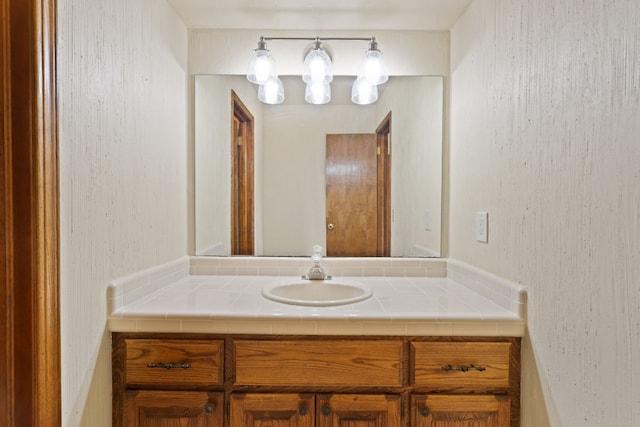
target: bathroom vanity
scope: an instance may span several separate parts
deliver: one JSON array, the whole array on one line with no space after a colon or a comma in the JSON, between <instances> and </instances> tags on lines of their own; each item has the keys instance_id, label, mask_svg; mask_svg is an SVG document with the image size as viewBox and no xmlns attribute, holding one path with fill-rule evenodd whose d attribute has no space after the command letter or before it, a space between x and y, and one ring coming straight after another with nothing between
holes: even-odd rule
<instances>
[{"instance_id":1,"label":"bathroom vanity","mask_svg":"<svg viewBox=\"0 0 640 427\"><path fill-rule=\"evenodd\" d=\"M281 427L285 426L416 427L445 425L453 427L475 425L498 427L520 426L520 339L525 329L523 316L480 295L448 277L377 277L357 278L371 288L374 296L364 301L332 307L304 307L271 301L260 294L260 290L282 281L287 277L200 275L191 263L190 274L151 289L150 285L159 275L145 274L149 283L141 284L140 276L115 283L110 291L113 375L113 427L150 426ZM128 301L126 294L138 285L148 293Z\"/></svg>"},{"instance_id":2,"label":"bathroom vanity","mask_svg":"<svg viewBox=\"0 0 640 427\"><path fill-rule=\"evenodd\" d=\"M468 426L471 420L493 427L515 427L519 425L520 340L516 338L385 336L294 336L115 333L113 337L113 360L114 426L156 426L177 425L178 420L191 426L323 426L342 426L348 420L350 426L418 427L439 425L445 419L449 426Z\"/></svg>"}]
</instances>

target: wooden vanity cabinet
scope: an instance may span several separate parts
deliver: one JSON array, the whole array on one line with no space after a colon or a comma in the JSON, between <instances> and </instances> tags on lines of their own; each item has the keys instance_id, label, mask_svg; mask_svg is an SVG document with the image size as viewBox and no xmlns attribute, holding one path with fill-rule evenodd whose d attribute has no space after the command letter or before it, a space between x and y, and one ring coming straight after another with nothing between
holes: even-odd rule
<instances>
[{"instance_id":1,"label":"wooden vanity cabinet","mask_svg":"<svg viewBox=\"0 0 640 427\"><path fill-rule=\"evenodd\" d=\"M276 426L281 427L339 427L433 427L446 425L452 427L519 427L520 338L361 336L344 337L113 333L113 427L169 427L173 426L240 427Z\"/></svg>"}]
</instances>

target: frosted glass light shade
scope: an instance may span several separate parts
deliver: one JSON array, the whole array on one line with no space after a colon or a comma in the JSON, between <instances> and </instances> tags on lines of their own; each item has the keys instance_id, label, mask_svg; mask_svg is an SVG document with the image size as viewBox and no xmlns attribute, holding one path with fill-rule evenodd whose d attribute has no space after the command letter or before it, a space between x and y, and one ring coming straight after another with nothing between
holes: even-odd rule
<instances>
[{"instance_id":1,"label":"frosted glass light shade","mask_svg":"<svg viewBox=\"0 0 640 427\"><path fill-rule=\"evenodd\" d=\"M386 65L384 62L382 52L376 49L369 49L366 53L359 72L359 77L364 77L371 85L378 85L384 83L388 80L388 73Z\"/></svg>"},{"instance_id":2,"label":"frosted glass light shade","mask_svg":"<svg viewBox=\"0 0 640 427\"><path fill-rule=\"evenodd\" d=\"M328 103L331 99L331 90L330 86L328 82L314 82L306 84L305 93L305 99L307 103L314 104L324 104Z\"/></svg>"},{"instance_id":3,"label":"frosted glass light shade","mask_svg":"<svg viewBox=\"0 0 640 427\"><path fill-rule=\"evenodd\" d=\"M277 77L275 60L268 49L255 49L248 66L247 79L251 82L257 84L264 84L272 77Z\"/></svg>"},{"instance_id":4,"label":"frosted glass light shade","mask_svg":"<svg viewBox=\"0 0 640 427\"><path fill-rule=\"evenodd\" d=\"M363 77L358 77L354 82L352 89L352 102L359 105L366 105L371 104L376 102L378 98L378 89L377 85L373 85L367 82L367 80Z\"/></svg>"},{"instance_id":5,"label":"frosted glass light shade","mask_svg":"<svg viewBox=\"0 0 640 427\"><path fill-rule=\"evenodd\" d=\"M266 83L260 85L258 89L258 99L262 102L268 104L281 104L284 100L284 90L282 82L279 78L275 77L271 77Z\"/></svg>"},{"instance_id":6,"label":"frosted glass light shade","mask_svg":"<svg viewBox=\"0 0 640 427\"><path fill-rule=\"evenodd\" d=\"M311 50L309 52L306 56L304 62L304 73L302 78L305 83L310 83L323 82L327 83L331 82L333 78L332 71L332 62L330 57L324 49L318 47Z\"/></svg>"}]
</instances>

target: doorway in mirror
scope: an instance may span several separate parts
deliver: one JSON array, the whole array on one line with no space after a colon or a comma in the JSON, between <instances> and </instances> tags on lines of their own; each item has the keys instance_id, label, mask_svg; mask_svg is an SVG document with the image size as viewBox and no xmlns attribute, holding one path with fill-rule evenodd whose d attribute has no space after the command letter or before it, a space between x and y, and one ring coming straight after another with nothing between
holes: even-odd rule
<instances>
[{"instance_id":1,"label":"doorway in mirror","mask_svg":"<svg viewBox=\"0 0 640 427\"><path fill-rule=\"evenodd\" d=\"M232 136L231 140L232 166L231 213L231 255L254 255L254 119L252 114L240 99L234 91L232 91Z\"/></svg>"}]
</instances>

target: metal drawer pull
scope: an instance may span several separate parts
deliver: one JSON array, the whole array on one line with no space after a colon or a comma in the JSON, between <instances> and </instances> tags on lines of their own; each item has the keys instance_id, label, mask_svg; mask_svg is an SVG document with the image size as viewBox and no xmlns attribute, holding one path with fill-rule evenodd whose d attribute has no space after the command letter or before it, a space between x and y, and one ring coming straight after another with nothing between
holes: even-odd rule
<instances>
[{"instance_id":1,"label":"metal drawer pull","mask_svg":"<svg viewBox=\"0 0 640 427\"><path fill-rule=\"evenodd\" d=\"M454 370L456 371L467 372L473 370L480 371L484 371L487 369L483 366L465 365L454 366L450 365L446 365L442 367L442 370L446 371L450 371Z\"/></svg>"},{"instance_id":2,"label":"metal drawer pull","mask_svg":"<svg viewBox=\"0 0 640 427\"><path fill-rule=\"evenodd\" d=\"M186 369L191 368L189 364L185 362L179 363L166 363L162 362L160 363L151 363L147 364L148 369L149 368L163 368L169 370L175 368L179 368Z\"/></svg>"}]
</instances>

